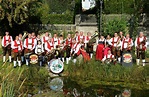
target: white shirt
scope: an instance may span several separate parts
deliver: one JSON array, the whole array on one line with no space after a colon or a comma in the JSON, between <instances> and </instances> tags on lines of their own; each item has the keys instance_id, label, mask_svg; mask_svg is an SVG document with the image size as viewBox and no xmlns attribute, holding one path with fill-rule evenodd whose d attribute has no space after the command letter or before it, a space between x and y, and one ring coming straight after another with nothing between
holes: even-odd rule
<instances>
[{"instance_id":1,"label":"white shirt","mask_svg":"<svg viewBox=\"0 0 149 97\"><path fill-rule=\"evenodd\" d=\"M111 38L111 40L110 40L110 45L114 46L114 47L120 47L121 46L121 41L120 38L119 37L113 37L113 38ZM118 38L120 39L118 40ZM118 44L117 42L119 42ZM114 39L114 41L113 40ZM114 42L114 43L113 43Z\"/></svg>"},{"instance_id":2,"label":"white shirt","mask_svg":"<svg viewBox=\"0 0 149 97\"><path fill-rule=\"evenodd\" d=\"M9 37L10 37L10 38L10 42L8 41L7 41L6 41L6 46L9 46L7 45L11 44L12 40L13 42L12 36L7 36L6 37L5 35L2 39L2 46L4 47L4 37L7 38L5 39L8 40L9 39Z\"/></svg>"},{"instance_id":3,"label":"white shirt","mask_svg":"<svg viewBox=\"0 0 149 97\"><path fill-rule=\"evenodd\" d=\"M100 42L105 42L105 38L101 39L97 39L96 42L98 45L99 43Z\"/></svg>"},{"instance_id":4,"label":"white shirt","mask_svg":"<svg viewBox=\"0 0 149 97\"><path fill-rule=\"evenodd\" d=\"M106 41L110 46L111 44L111 39L106 39Z\"/></svg>"},{"instance_id":5,"label":"white shirt","mask_svg":"<svg viewBox=\"0 0 149 97\"><path fill-rule=\"evenodd\" d=\"M11 48L14 49L18 48L18 51L21 51L23 48L23 44L21 42L23 41L18 40L17 42L16 40L14 41L11 43ZM18 45L18 47L14 46L15 45L15 41L16 41L16 42ZM21 44L22 44L22 45L21 46Z\"/></svg>"},{"instance_id":6,"label":"white shirt","mask_svg":"<svg viewBox=\"0 0 149 97\"><path fill-rule=\"evenodd\" d=\"M82 43L79 43L76 48L74 54L78 53L78 52L80 49L82 45L80 44Z\"/></svg>"},{"instance_id":7,"label":"white shirt","mask_svg":"<svg viewBox=\"0 0 149 97\"><path fill-rule=\"evenodd\" d=\"M45 52L44 51L42 43L41 45L37 45L35 49L35 53L37 54Z\"/></svg>"},{"instance_id":8,"label":"white shirt","mask_svg":"<svg viewBox=\"0 0 149 97\"><path fill-rule=\"evenodd\" d=\"M54 45L54 49L56 49L56 47L58 44L58 38L55 38L54 36L53 41Z\"/></svg>"},{"instance_id":9,"label":"white shirt","mask_svg":"<svg viewBox=\"0 0 149 97\"><path fill-rule=\"evenodd\" d=\"M85 38L85 42L83 43L88 43L91 38L91 36L86 36ZM88 39L89 37L89 41Z\"/></svg>"},{"instance_id":10,"label":"white shirt","mask_svg":"<svg viewBox=\"0 0 149 97\"><path fill-rule=\"evenodd\" d=\"M137 47L139 45L137 44L138 36L135 41L135 47ZM140 42L142 42L144 39L144 37L139 37ZM147 47L147 43L148 45L147 40L147 36L146 39L145 47Z\"/></svg>"},{"instance_id":11,"label":"white shirt","mask_svg":"<svg viewBox=\"0 0 149 97\"><path fill-rule=\"evenodd\" d=\"M46 42L47 40L48 42L49 36L43 36L41 40L43 44L45 43L44 40L44 38Z\"/></svg>"},{"instance_id":12,"label":"white shirt","mask_svg":"<svg viewBox=\"0 0 149 97\"><path fill-rule=\"evenodd\" d=\"M53 49L53 43L52 42L46 42L45 45L45 50L49 52ZM50 44L51 48L48 48L48 43Z\"/></svg>"},{"instance_id":13,"label":"white shirt","mask_svg":"<svg viewBox=\"0 0 149 97\"><path fill-rule=\"evenodd\" d=\"M35 49L36 43L35 38L34 40L34 44L31 37L30 39L28 38L27 37L24 42L24 47L31 50ZM26 43L27 39L28 39L28 47ZM33 43L33 47L32 45Z\"/></svg>"},{"instance_id":14,"label":"white shirt","mask_svg":"<svg viewBox=\"0 0 149 97\"><path fill-rule=\"evenodd\" d=\"M77 43L75 43L71 49L71 53L76 50L77 47L75 47L79 44Z\"/></svg>"},{"instance_id":15,"label":"white shirt","mask_svg":"<svg viewBox=\"0 0 149 97\"><path fill-rule=\"evenodd\" d=\"M127 48L128 46L128 42L130 41L130 47L134 46L133 45L133 42L131 38L131 42L129 37L128 39L126 38L124 38L121 44L121 49L122 49L124 43L124 48Z\"/></svg>"},{"instance_id":16,"label":"white shirt","mask_svg":"<svg viewBox=\"0 0 149 97\"><path fill-rule=\"evenodd\" d=\"M110 57L114 58L114 55L110 54L107 55L106 54L102 60L103 61L105 61L107 59L112 58Z\"/></svg>"}]
</instances>

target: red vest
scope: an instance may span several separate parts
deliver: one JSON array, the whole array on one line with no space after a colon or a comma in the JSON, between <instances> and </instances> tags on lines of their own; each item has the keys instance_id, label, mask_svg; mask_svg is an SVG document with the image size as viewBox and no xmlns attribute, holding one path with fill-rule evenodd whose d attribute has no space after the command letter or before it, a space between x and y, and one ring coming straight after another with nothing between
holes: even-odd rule
<instances>
[{"instance_id":1,"label":"red vest","mask_svg":"<svg viewBox=\"0 0 149 97\"><path fill-rule=\"evenodd\" d=\"M52 47L48 41L47 44L48 47L47 48L51 50L51 49L53 46Z\"/></svg>"},{"instance_id":2,"label":"red vest","mask_svg":"<svg viewBox=\"0 0 149 97\"><path fill-rule=\"evenodd\" d=\"M114 43L117 43L119 41L119 37L118 37L116 42L114 42L114 37L113 37L112 41L112 45L114 48Z\"/></svg>"},{"instance_id":3,"label":"red vest","mask_svg":"<svg viewBox=\"0 0 149 97\"><path fill-rule=\"evenodd\" d=\"M48 41L46 40L45 37L44 35L43 40L44 43Z\"/></svg>"},{"instance_id":4,"label":"red vest","mask_svg":"<svg viewBox=\"0 0 149 97\"><path fill-rule=\"evenodd\" d=\"M15 49L13 49L13 52L16 52L17 54L18 50L18 46L20 45L18 45L16 40L15 39L14 44ZM22 51L22 42L20 41L19 40L21 49Z\"/></svg>"},{"instance_id":5,"label":"red vest","mask_svg":"<svg viewBox=\"0 0 149 97\"><path fill-rule=\"evenodd\" d=\"M32 48L34 45L34 39L32 37ZM26 42L27 48L29 44L28 43L28 39L27 37Z\"/></svg>"},{"instance_id":6,"label":"red vest","mask_svg":"<svg viewBox=\"0 0 149 97\"><path fill-rule=\"evenodd\" d=\"M112 53L110 56L110 59L112 59ZM106 60L108 57L108 53L106 56Z\"/></svg>"},{"instance_id":7,"label":"red vest","mask_svg":"<svg viewBox=\"0 0 149 97\"><path fill-rule=\"evenodd\" d=\"M79 37L81 36L78 36L78 40L79 42L81 38ZM85 36L83 36L83 40L85 40Z\"/></svg>"},{"instance_id":8,"label":"red vest","mask_svg":"<svg viewBox=\"0 0 149 97\"><path fill-rule=\"evenodd\" d=\"M70 40L66 39L66 45L68 45L72 46L72 39L68 39Z\"/></svg>"},{"instance_id":9,"label":"red vest","mask_svg":"<svg viewBox=\"0 0 149 97\"><path fill-rule=\"evenodd\" d=\"M146 43L146 36L145 38L145 35L143 41L145 41L144 43L142 43L143 48L141 49L144 50L146 49L146 47L144 47ZM137 41L137 45L140 45L140 38L138 36Z\"/></svg>"},{"instance_id":10,"label":"red vest","mask_svg":"<svg viewBox=\"0 0 149 97\"><path fill-rule=\"evenodd\" d=\"M127 41L126 42L124 38L122 46L122 51L124 48L124 43L127 43ZM128 43L131 43L131 38L129 38ZM127 45L128 45L129 44L127 44Z\"/></svg>"},{"instance_id":11,"label":"red vest","mask_svg":"<svg viewBox=\"0 0 149 97\"><path fill-rule=\"evenodd\" d=\"M8 40L6 40L6 36L4 36L4 46L6 46L6 41L11 42L11 39L9 35Z\"/></svg>"}]
</instances>

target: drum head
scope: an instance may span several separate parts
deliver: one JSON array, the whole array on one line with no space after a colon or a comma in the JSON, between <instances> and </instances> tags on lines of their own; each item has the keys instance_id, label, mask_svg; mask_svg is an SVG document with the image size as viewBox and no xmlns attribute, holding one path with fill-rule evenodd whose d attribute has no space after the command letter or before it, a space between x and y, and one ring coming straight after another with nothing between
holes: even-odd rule
<instances>
[{"instance_id":1,"label":"drum head","mask_svg":"<svg viewBox=\"0 0 149 97\"><path fill-rule=\"evenodd\" d=\"M30 63L33 64L37 64L38 62L38 55L34 54L32 54L28 57L30 58Z\"/></svg>"},{"instance_id":2,"label":"drum head","mask_svg":"<svg viewBox=\"0 0 149 97\"><path fill-rule=\"evenodd\" d=\"M50 88L51 89L55 91L60 91L63 87L63 80L60 78L55 78L51 80L49 84Z\"/></svg>"},{"instance_id":3,"label":"drum head","mask_svg":"<svg viewBox=\"0 0 149 97\"><path fill-rule=\"evenodd\" d=\"M62 61L58 59L52 59L48 65L48 66L51 71L52 72L57 74L62 72L63 71L64 65Z\"/></svg>"},{"instance_id":4,"label":"drum head","mask_svg":"<svg viewBox=\"0 0 149 97\"><path fill-rule=\"evenodd\" d=\"M132 58L132 54L128 52L124 53L122 55L122 65L128 67L132 66L133 64L132 60L133 62Z\"/></svg>"}]
</instances>

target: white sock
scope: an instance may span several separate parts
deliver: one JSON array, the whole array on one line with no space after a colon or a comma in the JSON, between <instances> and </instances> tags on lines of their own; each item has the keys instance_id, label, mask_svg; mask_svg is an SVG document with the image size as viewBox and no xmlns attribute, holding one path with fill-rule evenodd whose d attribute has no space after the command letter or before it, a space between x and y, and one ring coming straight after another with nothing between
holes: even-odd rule
<instances>
[{"instance_id":1,"label":"white sock","mask_svg":"<svg viewBox=\"0 0 149 97\"><path fill-rule=\"evenodd\" d=\"M120 64L121 62L121 58L119 56L118 60Z\"/></svg>"},{"instance_id":2,"label":"white sock","mask_svg":"<svg viewBox=\"0 0 149 97\"><path fill-rule=\"evenodd\" d=\"M65 61L63 56L62 59L63 63Z\"/></svg>"},{"instance_id":3,"label":"white sock","mask_svg":"<svg viewBox=\"0 0 149 97\"><path fill-rule=\"evenodd\" d=\"M60 60L61 60L61 58L57 58Z\"/></svg>"},{"instance_id":4,"label":"white sock","mask_svg":"<svg viewBox=\"0 0 149 97\"><path fill-rule=\"evenodd\" d=\"M140 59L136 59L136 64L139 65Z\"/></svg>"},{"instance_id":5,"label":"white sock","mask_svg":"<svg viewBox=\"0 0 149 97\"><path fill-rule=\"evenodd\" d=\"M73 61L75 64L77 60L75 59L73 59Z\"/></svg>"},{"instance_id":6,"label":"white sock","mask_svg":"<svg viewBox=\"0 0 149 97\"><path fill-rule=\"evenodd\" d=\"M66 64L70 63L69 62L69 58L66 58Z\"/></svg>"},{"instance_id":7,"label":"white sock","mask_svg":"<svg viewBox=\"0 0 149 97\"><path fill-rule=\"evenodd\" d=\"M50 66L50 62L47 62L48 66Z\"/></svg>"},{"instance_id":8,"label":"white sock","mask_svg":"<svg viewBox=\"0 0 149 97\"><path fill-rule=\"evenodd\" d=\"M21 61L18 61L18 66L21 66Z\"/></svg>"},{"instance_id":9,"label":"white sock","mask_svg":"<svg viewBox=\"0 0 149 97\"><path fill-rule=\"evenodd\" d=\"M93 53L91 53L90 56L91 59L93 57Z\"/></svg>"},{"instance_id":10,"label":"white sock","mask_svg":"<svg viewBox=\"0 0 149 97\"><path fill-rule=\"evenodd\" d=\"M142 60L142 65L145 66L145 59Z\"/></svg>"},{"instance_id":11,"label":"white sock","mask_svg":"<svg viewBox=\"0 0 149 97\"><path fill-rule=\"evenodd\" d=\"M28 67L29 63L28 60L26 58L26 64Z\"/></svg>"},{"instance_id":12,"label":"white sock","mask_svg":"<svg viewBox=\"0 0 149 97\"><path fill-rule=\"evenodd\" d=\"M11 62L11 56L9 56L9 62Z\"/></svg>"},{"instance_id":13,"label":"white sock","mask_svg":"<svg viewBox=\"0 0 149 97\"><path fill-rule=\"evenodd\" d=\"M69 57L69 62L71 59L71 57Z\"/></svg>"},{"instance_id":14,"label":"white sock","mask_svg":"<svg viewBox=\"0 0 149 97\"><path fill-rule=\"evenodd\" d=\"M16 61L13 61L14 65L15 68L16 66Z\"/></svg>"},{"instance_id":15,"label":"white sock","mask_svg":"<svg viewBox=\"0 0 149 97\"><path fill-rule=\"evenodd\" d=\"M7 61L6 60L6 56L3 56L3 62Z\"/></svg>"}]
</instances>

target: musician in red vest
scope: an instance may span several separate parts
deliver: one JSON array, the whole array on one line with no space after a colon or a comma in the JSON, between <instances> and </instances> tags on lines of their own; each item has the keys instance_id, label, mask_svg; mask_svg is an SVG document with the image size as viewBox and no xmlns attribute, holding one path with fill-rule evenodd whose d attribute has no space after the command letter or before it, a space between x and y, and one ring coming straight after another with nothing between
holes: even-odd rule
<instances>
[{"instance_id":1,"label":"musician in red vest","mask_svg":"<svg viewBox=\"0 0 149 97\"><path fill-rule=\"evenodd\" d=\"M121 40L122 42L125 37L126 36L124 36L122 31L119 32L119 36Z\"/></svg>"},{"instance_id":2,"label":"musician in red vest","mask_svg":"<svg viewBox=\"0 0 149 97\"><path fill-rule=\"evenodd\" d=\"M104 59L103 57L102 62L105 62L106 60L110 62L114 61L114 54L113 56L110 49L109 48L107 55L104 55Z\"/></svg>"},{"instance_id":3,"label":"musician in red vest","mask_svg":"<svg viewBox=\"0 0 149 97\"><path fill-rule=\"evenodd\" d=\"M84 43L85 39L85 36L84 36L82 31L81 30L79 37L78 35L78 40L76 41L80 42L78 41L83 40Z\"/></svg>"},{"instance_id":4,"label":"musician in red vest","mask_svg":"<svg viewBox=\"0 0 149 97\"><path fill-rule=\"evenodd\" d=\"M45 36L43 36L41 40L44 45L48 40L49 38L49 32L47 32L46 31Z\"/></svg>"},{"instance_id":5,"label":"musician in red vest","mask_svg":"<svg viewBox=\"0 0 149 97\"><path fill-rule=\"evenodd\" d=\"M52 53L55 53L53 52L54 46L54 45L52 41L52 38L50 36L48 40L45 44L45 48L46 54L48 57L48 61L47 59L49 65L49 61L52 59L53 59Z\"/></svg>"},{"instance_id":6,"label":"musician in red vest","mask_svg":"<svg viewBox=\"0 0 149 97\"><path fill-rule=\"evenodd\" d=\"M133 44L133 40L131 39L129 34L126 34L126 37L123 39L121 47L122 52L130 52L132 48Z\"/></svg>"},{"instance_id":7,"label":"musician in red vest","mask_svg":"<svg viewBox=\"0 0 149 97\"><path fill-rule=\"evenodd\" d=\"M9 62L11 62L11 42L13 41L12 36L9 35L9 32L5 32L6 35L2 38L2 42L3 54L3 62L7 61L6 60L6 54L8 51L9 58Z\"/></svg>"},{"instance_id":8,"label":"musician in red vest","mask_svg":"<svg viewBox=\"0 0 149 97\"><path fill-rule=\"evenodd\" d=\"M36 37L37 39L35 32L32 32L31 37L32 35L32 39L34 39L35 47L37 45L37 41Z\"/></svg>"},{"instance_id":9,"label":"musician in red vest","mask_svg":"<svg viewBox=\"0 0 149 97\"><path fill-rule=\"evenodd\" d=\"M19 36L16 36L15 40L12 42L11 47L14 54L14 59L13 61L14 69L17 65L16 66L17 62L17 57L18 59L18 65L20 68L21 64L21 54L23 53L21 53L23 49L23 44L21 40L19 40Z\"/></svg>"},{"instance_id":10,"label":"musician in red vest","mask_svg":"<svg viewBox=\"0 0 149 97\"><path fill-rule=\"evenodd\" d=\"M27 55L30 53L33 53L36 45L36 42L34 38L32 38L32 36L29 32L28 36L29 37L24 40L24 45L25 51L24 49L24 54ZM27 56L26 59L26 65L29 65L29 61L28 57L30 56Z\"/></svg>"},{"instance_id":11,"label":"musician in red vest","mask_svg":"<svg viewBox=\"0 0 149 97\"><path fill-rule=\"evenodd\" d=\"M137 37L135 41L135 45L137 52L137 57L136 62L138 66L140 64L140 60L142 57L142 62L143 64L141 65L145 66L145 52L147 48L147 38L148 37L144 36L143 32L140 32L138 37Z\"/></svg>"},{"instance_id":12,"label":"musician in red vest","mask_svg":"<svg viewBox=\"0 0 149 97\"><path fill-rule=\"evenodd\" d=\"M58 42L59 39L56 33L55 33L52 39L54 46L54 48L55 50L58 45L59 40Z\"/></svg>"},{"instance_id":13,"label":"musician in red vest","mask_svg":"<svg viewBox=\"0 0 149 97\"><path fill-rule=\"evenodd\" d=\"M76 59L81 53L84 59L84 61L89 61L90 60L90 56L89 55L85 50L84 48L85 46L83 39L80 39L80 40L76 45L74 48L75 52L74 50L73 57L73 61L75 64L77 60Z\"/></svg>"},{"instance_id":14,"label":"musician in red vest","mask_svg":"<svg viewBox=\"0 0 149 97\"><path fill-rule=\"evenodd\" d=\"M69 35L67 36L64 48L66 49L66 64L68 64L71 59L71 53L72 43L72 39L71 34L67 34Z\"/></svg>"},{"instance_id":15,"label":"musician in red vest","mask_svg":"<svg viewBox=\"0 0 149 97\"><path fill-rule=\"evenodd\" d=\"M120 52L121 46L121 39L116 32L115 34L114 32L114 37L112 38L111 39L110 45L112 46L112 53L117 60L118 58L118 62L121 63L121 50Z\"/></svg>"}]
</instances>

